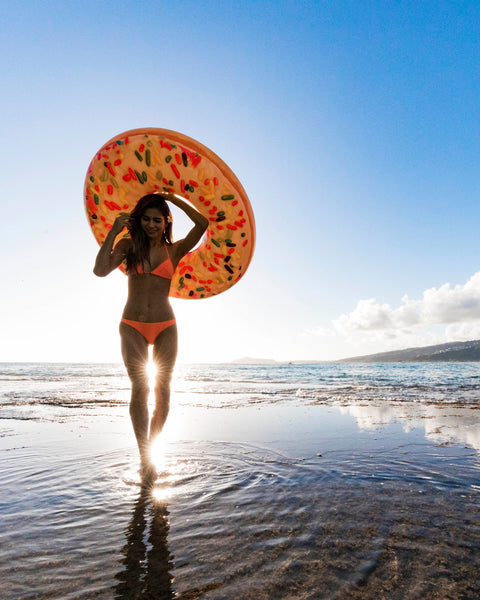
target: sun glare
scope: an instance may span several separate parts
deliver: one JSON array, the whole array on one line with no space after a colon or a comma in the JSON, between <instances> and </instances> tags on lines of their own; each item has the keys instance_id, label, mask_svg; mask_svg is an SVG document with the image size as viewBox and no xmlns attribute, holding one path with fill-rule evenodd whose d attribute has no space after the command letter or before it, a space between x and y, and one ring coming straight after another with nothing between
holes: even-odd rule
<instances>
[{"instance_id":1,"label":"sun glare","mask_svg":"<svg viewBox=\"0 0 480 600\"><path fill-rule=\"evenodd\" d=\"M150 391L149 401L153 399L153 392L155 384L156 368L156 366L151 355L150 354L149 359L147 365L147 371Z\"/></svg>"},{"instance_id":2,"label":"sun glare","mask_svg":"<svg viewBox=\"0 0 480 600\"><path fill-rule=\"evenodd\" d=\"M158 487L160 486L155 486L152 490L152 497L155 502L162 504L166 502L172 495L172 490L169 488L164 486Z\"/></svg>"}]
</instances>

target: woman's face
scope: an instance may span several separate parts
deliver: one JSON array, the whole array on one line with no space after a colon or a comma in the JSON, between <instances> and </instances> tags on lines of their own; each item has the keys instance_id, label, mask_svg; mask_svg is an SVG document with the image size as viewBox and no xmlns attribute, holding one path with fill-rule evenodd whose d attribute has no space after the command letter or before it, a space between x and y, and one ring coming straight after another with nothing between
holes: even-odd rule
<instances>
[{"instance_id":1,"label":"woman's face","mask_svg":"<svg viewBox=\"0 0 480 600\"><path fill-rule=\"evenodd\" d=\"M167 223L165 218L158 208L147 208L141 216L140 221L141 227L148 237L150 239L161 239Z\"/></svg>"}]
</instances>

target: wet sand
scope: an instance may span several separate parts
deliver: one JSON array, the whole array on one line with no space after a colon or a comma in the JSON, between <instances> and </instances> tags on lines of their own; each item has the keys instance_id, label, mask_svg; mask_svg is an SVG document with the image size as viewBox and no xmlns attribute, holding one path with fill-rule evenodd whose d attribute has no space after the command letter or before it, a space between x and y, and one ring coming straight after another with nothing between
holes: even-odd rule
<instances>
[{"instance_id":1,"label":"wet sand","mask_svg":"<svg viewBox=\"0 0 480 600\"><path fill-rule=\"evenodd\" d=\"M151 491L142 490L139 484L137 456L125 405L80 412L59 420L2 420L0 429L1 477L0 577L3 599L58 598L241 599L459 599L480 597L478 570L480 563L480 467L478 439L480 410L470 407L384 403L335 406L323 403L257 404L235 408L201 408L174 398L172 414L154 457L161 475Z\"/></svg>"}]
</instances>

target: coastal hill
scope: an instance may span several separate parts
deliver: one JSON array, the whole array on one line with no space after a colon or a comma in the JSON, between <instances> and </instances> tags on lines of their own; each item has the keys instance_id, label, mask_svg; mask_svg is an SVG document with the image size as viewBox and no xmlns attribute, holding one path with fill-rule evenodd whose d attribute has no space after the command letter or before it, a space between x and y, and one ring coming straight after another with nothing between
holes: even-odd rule
<instances>
[{"instance_id":1,"label":"coastal hill","mask_svg":"<svg viewBox=\"0 0 480 600\"><path fill-rule=\"evenodd\" d=\"M423 347L418 347L372 354L353 357L331 361L299 360L290 361L289 364L320 363L333 362L337 363L356 362L362 363L377 362L446 362L450 361L467 362L480 362L480 340L475 340L464 342L453 342L442 344ZM248 357L245 357L231 361L229 364L261 365L286 364L270 359Z\"/></svg>"},{"instance_id":2,"label":"coastal hill","mask_svg":"<svg viewBox=\"0 0 480 600\"><path fill-rule=\"evenodd\" d=\"M337 362L414 362L473 361L480 361L480 340L475 340L464 342L454 342L431 346L412 348L402 350L385 352L342 359Z\"/></svg>"}]
</instances>

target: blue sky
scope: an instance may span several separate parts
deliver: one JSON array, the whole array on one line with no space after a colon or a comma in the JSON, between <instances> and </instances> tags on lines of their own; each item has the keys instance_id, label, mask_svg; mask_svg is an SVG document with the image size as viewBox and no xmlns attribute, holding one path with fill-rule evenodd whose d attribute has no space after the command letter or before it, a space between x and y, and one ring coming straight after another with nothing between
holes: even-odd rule
<instances>
[{"instance_id":1,"label":"blue sky","mask_svg":"<svg viewBox=\"0 0 480 600\"><path fill-rule=\"evenodd\" d=\"M222 361L247 355L285 360L324 360L409 346L480 337L479 201L478 165L480 153L479 62L480 5L476 2L261 2L26 2L6 2L0 9L0 50L3 86L0 100L3 140L1 144L4 284L0 302L1 325L0 361L43 360L120 361L117 329L126 294L126 278L119 272L101 280L91 274L97 247L84 214L82 189L86 168L95 151L112 136L131 128L152 126L177 130L201 141L224 159L240 179L251 200L257 224L257 249L246 278L226 293L210 300L173 302L180 328L180 361Z\"/></svg>"}]
</instances>

